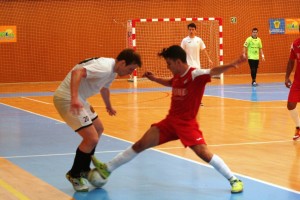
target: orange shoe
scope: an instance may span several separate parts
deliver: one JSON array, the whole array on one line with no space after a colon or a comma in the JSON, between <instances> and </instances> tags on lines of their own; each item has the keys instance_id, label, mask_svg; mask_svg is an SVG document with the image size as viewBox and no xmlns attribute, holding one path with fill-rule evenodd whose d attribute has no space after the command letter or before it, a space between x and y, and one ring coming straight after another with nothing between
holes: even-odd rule
<instances>
[{"instance_id":1,"label":"orange shoe","mask_svg":"<svg viewBox=\"0 0 300 200\"><path fill-rule=\"evenodd\" d=\"M300 129L298 126L295 131L295 135L293 137L294 142L295 141L299 139L300 137Z\"/></svg>"}]
</instances>

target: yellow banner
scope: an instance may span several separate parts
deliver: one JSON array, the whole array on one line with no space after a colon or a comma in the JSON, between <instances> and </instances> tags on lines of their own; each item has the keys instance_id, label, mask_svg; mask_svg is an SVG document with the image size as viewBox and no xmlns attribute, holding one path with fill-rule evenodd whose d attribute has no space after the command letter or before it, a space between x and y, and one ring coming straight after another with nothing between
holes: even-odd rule
<instances>
[{"instance_id":1,"label":"yellow banner","mask_svg":"<svg viewBox=\"0 0 300 200\"><path fill-rule=\"evenodd\" d=\"M300 23L300 19L285 19L285 33L288 34L299 34L300 29L299 25Z\"/></svg>"},{"instance_id":2,"label":"yellow banner","mask_svg":"<svg viewBox=\"0 0 300 200\"><path fill-rule=\"evenodd\" d=\"M3 42L17 42L17 37L16 26L0 26L0 43Z\"/></svg>"}]
</instances>

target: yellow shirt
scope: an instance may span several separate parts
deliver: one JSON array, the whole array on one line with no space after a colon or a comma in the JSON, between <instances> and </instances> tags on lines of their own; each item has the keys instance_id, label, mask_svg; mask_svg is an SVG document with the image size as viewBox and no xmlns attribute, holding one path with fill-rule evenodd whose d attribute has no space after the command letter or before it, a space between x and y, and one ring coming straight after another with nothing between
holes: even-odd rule
<instances>
[{"instance_id":1,"label":"yellow shirt","mask_svg":"<svg viewBox=\"0 0 300 200\"><path fill-rule=\"evenodd\" d=\"M250 36L250 37L247 38L244 44L244 48L245 47L249 50L247 51L248 59L257 60L259 60L259 54L261 47L262 49L262 44L261 39L257 37L258 38L254 38Z\"/></svg>"}]
</instances>

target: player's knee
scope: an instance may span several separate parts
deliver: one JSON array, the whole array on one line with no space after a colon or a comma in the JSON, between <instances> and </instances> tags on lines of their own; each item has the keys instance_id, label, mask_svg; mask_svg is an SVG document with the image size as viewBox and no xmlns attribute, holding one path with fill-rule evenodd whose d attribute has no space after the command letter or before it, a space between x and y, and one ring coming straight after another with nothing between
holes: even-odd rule
<instances>
[{"instance_id":1,"label":"player's knee","mask_svg":"<svg viewBox=\"0 0 300 200\"><path fill-rule=\"evenodd\" d=\"M198 156L199 157L206 162L209 163L212 158L213 155L209 150L206 145L196 145L191 147Z\"/></svg>"},{"instance_id":2,"label":"player's knee","mask_svg":"<svg viewBox=\"0 0 300 200\"><path fill-rule=\"evenodd\" d=\"M148 148L149 148L148 145L147 145L143 142L141 140L137 142L132 146L132 147L135 152L139 153Z\"/></svg>"},{"instance_id":3,"label":"player's knee","mask_svg":"<svg viewBox=\"0 0 300 200\"><path fill-rule=\"evenodd\" d=\"M91 137L86 140L85 142L86 142L88 146L93 147L97 146L97 145L99 141L99 136L94 136L96 137Z\"/></svg>"},{"instance_id":4,"label":"player's knee","mask_svg":"<svg viewBox=\"0 0 300 200\"><path fill-rule=\"evenodd\" d=\"M98 127L96 130L99 136L101 136L104 131L104 128L102 127Z\"/></svg>"},{"instance_id":5,"label":"player's knee","mask_svg":"<svg viewBox=\"0 0 300 200\"><path fill-rule=\"evenodd\" d=\"M99 141L99 138L92 140L92 142L91 146L96 147Z\"/></svg>"},{"instance_id":6,"label":"player's knee","mask_svg":"<svg viewBox=\"0 0 300 200\"><path fill-rule=\"evenodd\" d=\"M291 103L287 103L287 109L290 110L294 110L295 109L297 104Z\"/></svg>"},{"instance_id":7,"label":"player's knee","mask_svg":"<svg viewBox=\"0 0 300 200\"><path fill-rule=\"evenodd\" d=\"M198 154L200 158L204 161L208 163L211 161L212 157L212 153L211 153L208 151L204 151L200 154Z\"/></svg>"}]
</instances>

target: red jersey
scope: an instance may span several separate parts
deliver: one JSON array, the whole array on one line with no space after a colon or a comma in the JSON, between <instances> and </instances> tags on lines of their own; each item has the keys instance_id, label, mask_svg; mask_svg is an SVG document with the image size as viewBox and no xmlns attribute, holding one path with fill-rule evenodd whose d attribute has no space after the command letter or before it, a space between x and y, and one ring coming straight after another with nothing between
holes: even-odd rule
<instances>
[{"instance_id":1,"label":"red jersey","mask_svg":"<svg viewBox=\"0 0 300 200\"><path fill-rule=\"evenodd\" d=\"M171 106L167 117L179 118L183 120L190 120L195 119L197 115L207 82L211 81L210 73L209 75L210 70L201 69L189 68L186 73L182 76L176 74L171 80L172 89Z\"/></svg>"},{"instance_id":2,"label":"red jersey","mask_svg":"<svg viewBox=\"0 0 300 200\"><path fill-rule=\"evenodd\" d=\"M288 98L288 102L300 102L300 68L300 37L293 42L291 46L290 55L289 59L293 60L297 63L296 66L293 83L290 89L289 95Z\"/></svg>"},{"instance_id":3,"label":"red jersey","mask_svg":"<svg viewBox=\"0 0 300 200\"><path fill-rule=\"evenodd\" d=\"M291 46L290 57L290 59L295 60L297 64L296 65L296 69L295 71L293 85L294 83L296 84L300 84L300 68L299 70L300 66L300 38L299 38L295 40Z\"/></svg>"}]
</instances>

